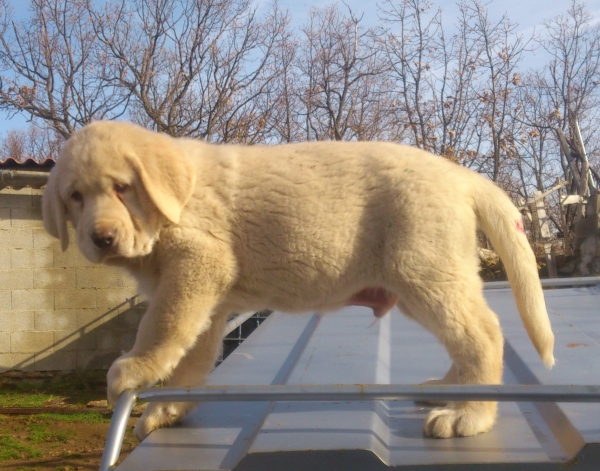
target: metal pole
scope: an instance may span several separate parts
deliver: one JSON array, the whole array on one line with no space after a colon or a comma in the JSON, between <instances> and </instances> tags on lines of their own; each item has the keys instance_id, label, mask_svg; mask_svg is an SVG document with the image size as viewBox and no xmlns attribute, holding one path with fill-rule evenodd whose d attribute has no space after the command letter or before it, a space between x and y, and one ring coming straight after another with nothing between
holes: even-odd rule
<instances>
[{"instance_id":1,"label":"metal pole","mask_svg":"<svg viewBox=\"0 0 600 471\"><path fill-rule=\"evenodd\" d=\"M247 320L252 317L256 313L253 311L238 315L232 319L226 324L225 331L225 336L229 334L234 330L240 326Z\"/></svg>"},{"instance_id":2,"label":"metal pole","mask_svg":"<svg viewBox=\"0 0 600 471\"><path fill-rule=\"evenodd\" d=\"M544 385L408 385L386 384L356 384L354 385L276 385L254 386L215 386L188 389L174 388L147 389L138 392L138 398L151 402L217 402L266 401L370 401L377 400L400 401L491 401L514 402L600 402L600 386L592 385L562 385L558 386Z\"/></svg>"},{"instance_id":3,"label":"metal pole","mask_svg":"<svg viewBox=\"0 0 600 471\"><path fill-rule=\"evenodd\" d=\"M543 288L555 288L569 286L592 286L600 284L600 276L595 276L593 277L560 278L550 279L544 279L540 280ZM510 285L508 281L500 281L496 282L488 282L484 283L484 290L505 289L510 288Z\"/></svg>"},{"instance_id":4,"label":"metal pole","mask_svg":"<svg viewBox=\"0 0 600 471\"><path fill-rule=\"evenodd\" d=\"M118 460L120 454L128 420L137 398L136 391L126 391L121 394L114 410L100 467L100 471L110 471Z\"/></svg>"}]
</instances>

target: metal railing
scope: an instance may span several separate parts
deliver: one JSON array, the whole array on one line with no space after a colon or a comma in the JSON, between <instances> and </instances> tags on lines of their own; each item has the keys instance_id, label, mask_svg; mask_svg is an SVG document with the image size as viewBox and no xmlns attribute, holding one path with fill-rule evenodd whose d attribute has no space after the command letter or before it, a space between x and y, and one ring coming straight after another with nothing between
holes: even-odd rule
<instances>
[{"instance_id":1,"label":"metal railing","mask_svg":"<svg viewBox=\"0 0 600 471\"><path fill-rule=\"evenodd\" d=\"M574 402L593 403L600 402L600 386L592 385L561 385L557 386L545 385L398 385L364 384L362 385L316 385L294 386L296 385L211 387L187 389L149 389L137 391L126 390L120 397L114 411L101 464L100 471L112 471L119 457L128 420L136 400L183 402L295 401L373 401L377 400L398 401L464 401L468 400L485 401L516 402Z\"/></svg>"},{"instance_id":2,"label":"metal railing","mask_svg":"<svg viewBox=\"0 0 600 471\"><path fill-rule=\"evenodd\" d=\"M592 277L559 278L545 279L540 279L543 288L560 288L569 287L592 286L600 284L600 276L596 276ZM494 282L488 282L484 283L484 290L507 289L511 287L508 281L496 281Z\"/></svg>"},{"instance_id":3,"label":"metal railing","mask_svg":"<svg viewBox=\"0 0 600 471\"><path fill-rule=\"evenodd\" d=\"M246 321L256 314L253 312L247 312L249 313L240 314L236 316L227 322L225 329L225 336L229 335L232 332L237 329Z\"/></svg>"}]
</instances>

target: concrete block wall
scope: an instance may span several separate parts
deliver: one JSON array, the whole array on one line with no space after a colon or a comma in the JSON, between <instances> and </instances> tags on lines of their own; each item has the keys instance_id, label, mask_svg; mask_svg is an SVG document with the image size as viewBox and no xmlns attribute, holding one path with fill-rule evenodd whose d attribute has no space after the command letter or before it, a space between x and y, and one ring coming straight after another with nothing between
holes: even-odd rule
<instances>
[{"instance_id":1,"label":"concrete block wall","mask_svg":"<svg viewBox=\"0 0 600 471\"><path fill-rule=\"evenodd\" d=\"M79 253L72 233L71 244L66 252L62 252L58 241L46 233L41 219L41 191L28 188L19 190L0 189L0 372L14 369L39 371L107 368L120 352L131 348L144 307L135 296L136 288L134 281L123 270L91 264Z\"/></svg>"}]
</instances>

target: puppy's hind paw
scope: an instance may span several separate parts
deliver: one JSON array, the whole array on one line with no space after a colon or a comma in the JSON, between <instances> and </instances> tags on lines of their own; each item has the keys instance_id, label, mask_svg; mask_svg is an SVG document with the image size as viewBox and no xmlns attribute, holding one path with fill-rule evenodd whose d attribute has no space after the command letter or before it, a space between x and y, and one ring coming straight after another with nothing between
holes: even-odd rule
<instances>
[{"instance_id":1,"label":"puppy's hind paw","mask_svg":"<svg viewBox=\"0 0 600 471\"><path fill-rule=\"evenodd\" d=\"M161 428L168 427L172 425L184 417L195 405L195 403L150 403L142 415L138 420L134 428L134 433L137 439L141 441L154 430Z\"/></svg>"},{"instance_id":2,"label":"puppy's hind paw","mask_svg":"<svg viewBox=\"0 0 600 471\"><path fill-rule=\"evenodd\" d=\"M435 409L431 411L425 421L424 428L424 435L428 437L439 438L464 437L471 436L489 431L495 423L495 409L491 410L491 407L467 407Z\"/></svg>"},{"instance_id":3,"label":"puppy's hind paw","mask_svg":"<svg viewBox=\"0 0 600 471\"><path fill-rule=\"evenodd\" d=\"M439 401L431 400L433 401L421 400L422 401L416 400L415 404L426 407L444 407L447 405L447 401ZM447 384L443 379L430 379L420 384L423 385L434 385Z\"/></svg>"}]
</instances>

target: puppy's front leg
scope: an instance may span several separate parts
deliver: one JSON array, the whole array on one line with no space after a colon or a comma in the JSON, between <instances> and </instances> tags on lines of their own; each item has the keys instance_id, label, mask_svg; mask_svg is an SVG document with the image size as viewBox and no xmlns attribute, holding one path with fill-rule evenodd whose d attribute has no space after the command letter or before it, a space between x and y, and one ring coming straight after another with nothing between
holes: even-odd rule
<instances>
[{"instance_id":1,"label":"puppy's front leg","mask_svg":"<svg viewBox=\"0 0 600 471\"><path fill-rule=\"evenodd\" d=\"M215 288L215 283L194 275L194 271L189 271L190 267L180 266L173 270L164 270L156 292L139 326L135 344L132 350L115 361L108 371L108 399L111 404L115 404L120 394L127 389L138 389L148 387L169 376L181 359L194 344L197 338L210 327L213 312L221 297L221 292Z\"/></svg>"},{"instance_id":2,"label":"puppy's front leg","mask_svg":"<svg viewBox=\"0 0 600 471\"><path fill-rule=\"evenodd\" d=\"M200 335L193 347L187 353L164 383L164 387L195 387L204 385L209 374L212 370L221 351L226 322L229 312L215 312L211 319L210 327ZM158 428L167 427L178 421L194 408L197 403L185 402L151 402L135 425L134 433L140 441L152 431Z\"/></svg>"}]
</instances>

